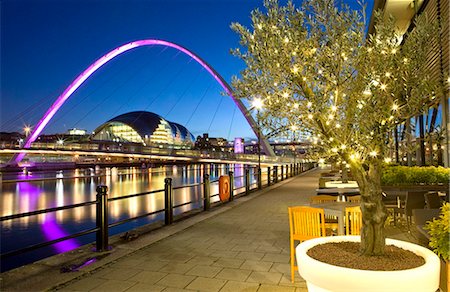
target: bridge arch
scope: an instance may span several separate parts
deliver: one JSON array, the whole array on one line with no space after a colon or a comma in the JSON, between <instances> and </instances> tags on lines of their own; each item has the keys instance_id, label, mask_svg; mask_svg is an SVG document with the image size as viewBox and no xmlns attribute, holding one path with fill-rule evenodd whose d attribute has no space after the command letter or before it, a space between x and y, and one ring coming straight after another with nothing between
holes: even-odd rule
<instances>
[{"instance_id":1,"label":"bridge arch","mask_svg":"<svg viewBox=\"0 0 450 292\"><path fill-rule=\"evenodd\" d=\"M25 148L29 148L59 109L72 94L97 70L105 64L116 57L127 51L143 46L157 45L161 46L170 47L182 52L192 58L209 72L209 73L221 86L233 100L243 114L257 136L261 134L258 130L258 126L253 118L246 108L242 101L234 97L232 88L229 85L218 73L215 69L214 69L195 53L180 45L167 41L156 39L143 39L125 44L114 49L94 62L77 77L63 92L54 102L35 126L33 131L26 141L23 147ZM262 147L267 155L273 156L275 155L267 140L261 135ZM22 153L15 157L15 163L20 162L26 154Z\"/></svg>"}]
</instances>

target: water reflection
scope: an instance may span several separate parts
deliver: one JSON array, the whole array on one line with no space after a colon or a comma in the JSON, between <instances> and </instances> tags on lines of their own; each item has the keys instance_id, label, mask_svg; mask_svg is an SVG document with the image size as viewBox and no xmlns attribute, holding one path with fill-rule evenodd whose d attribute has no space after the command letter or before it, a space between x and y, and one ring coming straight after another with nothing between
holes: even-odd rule
<instances>
[{"instance_id":1,"label":"water reflection","mask_svg":"<svg viewBox=\"0 0 450 292\"><path fill-rule=\"evenodd\" d=\"M101 184L108 186L108 194L110 198L164 189L164 178L169 177L173 178L173 187L202 183L204 174L209 174L212 181L217 180L220 175L227 174L229 170L233 170L236 176L244 176L243 165L212 165L169 166L153 168L96 168L80 169L52 172L19 173L14 175L8 174L8 180L14 179L21 180L14 183L2 182L0 216L15 214L91 201L96 200L96 187ZM64 236L95 227L96 214L95 206L88 206L71 209L49 214L43 214L1 222L1 253L22 248L34 244L59 238ZM148 195L110 202L109 207L109 213L110 223L164 209L164 192L157 192ZM174 206L189 202L195 202L175 209L175 215L202 206L203 186L199 185L174 190ZM46 257L53 253L64 252L93 241L93 235L60 243L39 256ZM112 229L109 234L119 233L138 226L152 222L157 216L152 216L130 222ZM7 260L2 262L2 271L19 265L11 258L12 263ZM218 194L218 184L213 182L211 186L211 194ZM243 188L244 178L234 180L237 188ZM212 197L211 202L217 201L219 197Z\"/></svg>"}]
</instances>

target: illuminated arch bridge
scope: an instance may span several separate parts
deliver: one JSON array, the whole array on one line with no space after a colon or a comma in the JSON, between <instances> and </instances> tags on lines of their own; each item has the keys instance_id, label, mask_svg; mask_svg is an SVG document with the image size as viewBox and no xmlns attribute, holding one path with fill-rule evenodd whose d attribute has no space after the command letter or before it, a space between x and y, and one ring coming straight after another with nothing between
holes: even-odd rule
<instances>
[{"instance_id":1,"label":"illuminated arch bridge","mask_svg":"<svg viewBox=\"0 0 450 292\"><path fill-rule=\"evenodd\" d=\"M145 145L164 144L178 146L185 146L192 147L195 141L194 136L182 125L172 122L166 120L160 116L154 113L143 111L136 111L120 115L108 121L97 128L91 138L92 141L104 141L127 142L139 143Z\"/></svg>"},{"instance_id":2,"label":"illuminated arch bridge","mask_svg":"<svg viewBox=\"0 0 450 292\"><path fill-rule=\"evenodd\" d=\"M268 142L258 129L258 126L253 118L241 100L234 97L232 89L222 77L208 64L196 54L180 45L168 41L153 39L147 39L131 42L123 45L111 51L93 63L78 76L64 91L55 101L35 126L33 131L28 137L24 144L23 148L30 148L31 144L35 141L55 114L71 95L96 71L111 60L127 51L143 46L156 46L156 45L173 48L189 56L206 69L206 70L221 86L232 99L243 114L255 133L260 139L262 148L265 154L271 156L275 156L273 150ZM25 155L25 151L20 153L11 159L16 163L20 162Z\"/></svg>"}]
</instances>

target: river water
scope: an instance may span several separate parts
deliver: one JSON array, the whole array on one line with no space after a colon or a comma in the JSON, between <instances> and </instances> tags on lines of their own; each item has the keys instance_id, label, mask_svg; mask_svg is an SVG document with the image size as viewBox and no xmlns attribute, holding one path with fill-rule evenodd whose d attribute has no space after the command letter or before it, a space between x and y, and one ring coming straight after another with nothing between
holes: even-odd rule
<instances>
[{"instance_id":1,"label":"river water","mask_svg":"<svg viewBox=\"0 0 450 292\"><path fill-rule=\"evenodd\" d=\"M4 216L91 201L96 200L96 188L99 184L108 186L108 198L112 198L156 190L163 190L165 178L171 177L174 188L174 206L187 202L197 202L174 209L174 213L177 214L201 207L203 195L202 185L179 189L175 187L202 183L204 174L210 174L211 181L217 180L220 176L234 170L235 184L239 191L243 191L244 181L243 177L244 165L212 165L173 165L154 168L93 168L58 171L10 173L4 173L0 189L0 216ZM59 238L95 227L96 215L95 205L15 219L1 221L1 254L39 243ZM164 209L164 191L148 195L109 202L109 224L114 222L158 210ZM95 241L95 234L90 234L19 255L4 258L1 262L1 270L6 271L52 255L68 251ZM159 220L164 220L164 212L155 215L135 220L109 229L109 234L114 235ZM218 183L211 183L211 194L218 194ZM251 184L255 187L256 179L251 171ZM216 196L211 199L211 203L220 200Z\"/></svg>"}]
</instances>

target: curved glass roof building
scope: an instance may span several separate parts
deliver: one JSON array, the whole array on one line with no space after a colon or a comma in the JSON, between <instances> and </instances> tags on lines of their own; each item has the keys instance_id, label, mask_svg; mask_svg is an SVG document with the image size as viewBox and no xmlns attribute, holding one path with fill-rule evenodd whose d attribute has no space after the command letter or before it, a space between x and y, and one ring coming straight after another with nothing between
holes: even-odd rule
<instances>
[{"instance_id":1,"label":"curved glass roof building","mask_svg":"<svg viewBox=\"0 0 450 292\"><path fill-rule=\"evenodd\" d=\"M143 111L136 111L120 115L108 121L97 128L92 136L92 140L97 141L106 141L125 142L140 143L147 146L164 144L182 146L193 146L195 141L194 136L182 125L168 121L155 113Z\"/></svg>"}]
</instances>

